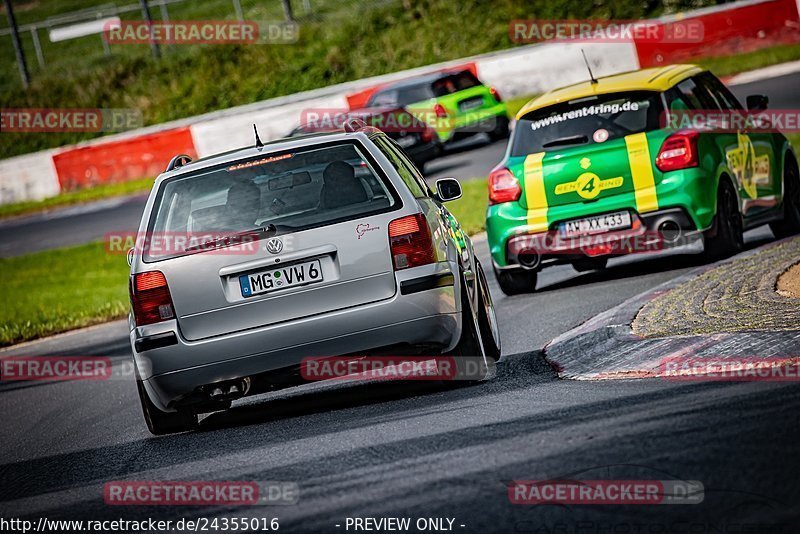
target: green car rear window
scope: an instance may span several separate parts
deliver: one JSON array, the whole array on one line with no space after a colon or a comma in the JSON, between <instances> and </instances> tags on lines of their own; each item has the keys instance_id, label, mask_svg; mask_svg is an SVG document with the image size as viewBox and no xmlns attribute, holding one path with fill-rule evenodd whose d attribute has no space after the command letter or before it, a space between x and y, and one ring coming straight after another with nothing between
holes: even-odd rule
<instances>
[{"instance_id":1,"label":"green car rear window","mask_svg":"<svg viewBox=\"0 0 800 534\"><path fill-rule=\"evenodd\" d=\"M373 107L381 107L404 106L434 98L434 94L430 83L383 90L376 93L368 102L368 106Z\"/></svg>"},{"instance_id":2,"label":"green car rear window","mask_svg":"<svg viewBox=\"0 0 800 534\"><path fill-rule=\"evenodd\" d=\"M433 92L438 97L444 96L482 85L480 81L469 71L464 71L459 73L453 74L433 82Z\"/></svg>"},{"instance_id":3,"label":"green car rear window","mask_svg":"<svg viewBox=\"0 0 800 534\"><path fill-rule=\"evenodd\" d=\"M658 92L639 91L592 96L574 100L533 111L520 119L517 123L511 143L510 156L522 156L533 153L553 151L596 143L600 143L637 133L658 129L663 108L662 94Z\"/></svg>"},{"instance_id":4,"label":"green car rear window","mask_svg":"<svg viewBox=\"0 0 800 534\"><path fill-rule=\"evenodd\" d=\"M398 106L405 106L434 98L443 97L461 91L483 85L469 70L446 75L432 81L428 80L419 83L386 88L375 93L370 99L367 105L373 107Z\"/></svg>"}]
</instances>

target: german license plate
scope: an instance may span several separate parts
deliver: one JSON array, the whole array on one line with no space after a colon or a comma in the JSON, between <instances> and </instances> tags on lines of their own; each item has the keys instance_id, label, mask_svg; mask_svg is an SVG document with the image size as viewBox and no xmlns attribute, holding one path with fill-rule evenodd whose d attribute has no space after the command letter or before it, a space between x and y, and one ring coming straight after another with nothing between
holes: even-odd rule
<instances>
[{"instance_id":1,"label":"german license plate","mask_svg":"<svg viewBox=\"0 0 800 534\"><path fill-rule=\"evenodd\" d=\"M287 266L279 268L261 271L239 276L239 280L242 297L248 297L297 286L321 282L323 278L319 259L307 262Z\"/></svg>"},{"instance_id":2,"label":"german license plate","mask_svg":"<svg viewBox=\"0 0 800 534\"><path fill-rule=\"evenodd\" d=\"M605 214L579 219L564 222L560 224L559 230L561 234L568 237L572 236L590 234L629 228L631 225L631 217L629 212L624 211Z\"/></svg>"},{"instance_id":3,"label":"german license plate","mask_svg":"<svg viewBox=\"0 0 800 534\"><path fill-rule=\"evenodd\" d=\"M483 97L475 97L473 98L467 99L459 103L459 109L462 111L467 111L479 108L483 105Z\"/></svg>"}]
</instances>

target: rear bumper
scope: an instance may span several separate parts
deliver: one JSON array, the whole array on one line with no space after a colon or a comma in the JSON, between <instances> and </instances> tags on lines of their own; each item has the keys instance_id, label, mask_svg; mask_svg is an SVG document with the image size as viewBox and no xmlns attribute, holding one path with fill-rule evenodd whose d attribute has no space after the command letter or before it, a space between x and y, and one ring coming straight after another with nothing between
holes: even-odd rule
<instances>
[{"instance_id":1,"label":"rear bumper","mask_svg":"<svg viewBox=\"0 0 800 534\"><path fill-rule=\"evenodd\" d=\"M634 220L639 219L641 228L619 233L619 239L639 237L641 242L635 243L644 247L646 251L652 251L665 244L653 244L649 250L647 244L665 215L678 214L683 239L690 240L694 236L699 237L702 232L711 227L716 207L716 178L708 175L702 168L695 168L667 173L656 187L659 209L644 213L637 212L635 198L632 193L607 196L591 203L569 203L550 207L548 211L549 230L543 233L533 233L528 222L528 211L517 202L511 202L489 206L487 213L486 227L491 256L496 269L520 267L518 259L508 254L510 250L518 250L517 240L537 235L540 242L549 234L554 234L561 222L574 219L618 211L629 211ZM587 254L581 245L586 245L578 240L572 247L555 245L552 255L554 262L566 263L573 259L584 258L603 254ZM621 255L637 251L627 251L621 247L614 250L614 255Z\"/></svg>"},{"instance_id":2,"label":"rear bumper","mask_svg":"<svg viewBox=\"0 0 800 534\"><path fill-rule=\"evenodd\" d=\"M414 291L397 291L392 298L365 305L197 341L189 341L183 337L176 322L170 321L130 330L130 339L138 374L154 403L164 411L199 401L198 390L204 386L299 366L305 357L334 356L369 351L384 347L403 344L440 346L442 350L451 350L461 335L460 299L455 298L460 290L460 283L449 263L440 263L398 273L399 282L408 287L419 281ZM153 339L169 339L168 333L174 334L174 343L141 351ZM420 284L434 279L436 283Z\"/></svg>"},{"instance_id":3,"label":"rear bumper","mask_svg":"<svg viewBox=\"0 0 800 534\"><path fill-rule=\"evenodd\" d=\"M590 258L615 257L630 254L640 254L655 253L679 247L691 246L702 240L702 233L695 228L684 211L678 207L649 213L641 216L635 213L631 214L633 224L631 228L569 238L561 235L556 231L514 236L507 241L505 266L494 265L496 270L501 270L522 268L534 270L549 264L570 263L574 261Z\"/></svg>"},{"instance_id":4,"label":"rear bumper","mask_svg":"<svg viewBox=\"0 0 800 534\"><path fill-rule=\"evenodd\" d=\"M507 119L507 111L504 103L500 103L493 106L458 114L450 122L450 128L437 128L437 132L440 136L443 142L447 142L473 135L492 132L496 128L498 119L503 118Z\"/></svg>"}]
</instances>

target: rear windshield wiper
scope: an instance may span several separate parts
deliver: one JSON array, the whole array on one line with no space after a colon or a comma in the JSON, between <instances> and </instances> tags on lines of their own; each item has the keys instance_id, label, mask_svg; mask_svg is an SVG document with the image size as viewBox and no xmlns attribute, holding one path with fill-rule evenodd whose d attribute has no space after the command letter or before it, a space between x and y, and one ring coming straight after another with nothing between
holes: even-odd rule
<instances>
[{"instance_id":1,"label":"rear windshield wiper","mask_svg":"<svg viewBox=\"0 0 800 534\"><path fill-rule=\"evenodd\" d=\"M242 238L253 236L256 240L276 234L279 230L277 226L273 224L268 225L240 232L224 235L216 239L209 240L186 248L184 252L190 252L200 250L210 250L226 246L237 245L250 242Z\"/></svg>"},{"instance_id":2,"label":"rear windshield wiper","mask_svg":"<svg viewBox=\"0 0 800 534\"><path fill-rule=\"evenodd\" d=\"M588 142L588 137L584 135L576 135L556 139L543 144L542 147L545 148L557 146L562 146L576 144L582 144Z\"/></svg>"}]
</instances>

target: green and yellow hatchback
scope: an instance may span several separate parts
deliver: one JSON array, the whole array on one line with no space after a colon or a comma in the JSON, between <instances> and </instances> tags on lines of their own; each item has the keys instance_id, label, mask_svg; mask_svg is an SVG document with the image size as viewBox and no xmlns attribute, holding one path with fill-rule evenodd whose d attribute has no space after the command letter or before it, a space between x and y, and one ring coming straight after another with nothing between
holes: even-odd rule
<instances>
[{"instance_id":1,"label":"green and yellow hatchback","mask_svg":"<svg viewBox=\"0 0 800 534\"><path fill-rule=\"evenodd\" d=\"M800 232L800 189L797 159L786 136L775 130L681 128L670 117L713 112L750 116L766 109L767 97L760 95L749 96L746 111L725 85L711 73L694 65L675 65L624 73L583 82L546 93L521 108L504 160L490 173L486 227L495 274L506 295L535 290L538 270L550 264L570 263L579 271L604 268L609 257L638 252L651 251L681 244L703 242L706 253L714 258L735 253L743 247L743 231L768 222L777 237Z\"/></svg>"}]
</instances>

